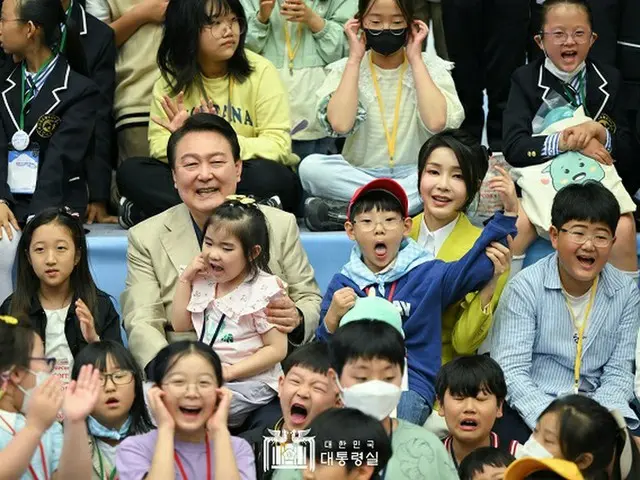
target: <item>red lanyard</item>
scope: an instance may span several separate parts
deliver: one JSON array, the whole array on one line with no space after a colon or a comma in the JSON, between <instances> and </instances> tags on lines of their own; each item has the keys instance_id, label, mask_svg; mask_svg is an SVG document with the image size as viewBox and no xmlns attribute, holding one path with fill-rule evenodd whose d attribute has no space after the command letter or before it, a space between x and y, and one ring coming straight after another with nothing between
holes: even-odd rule
<instances>
[{"instance_id":1,"label":"red lanyard","mask_svg":"<svg viewBox=\"0 0 640 480\"><path fill-rule=\"evenodd\" d=\"M43 446L41 440L39 443L39 448L41 459L41 461L44 473L44 479L47 480L49 479L47 464ZM15 436L16 432L6 420L0 415L0 418L8 428L13 436ZM30 473L34 480L39 480L39 479L30 463L28 469Z\"/></svg>"},{"instance_id":2,"label":"red lanyard","mask_svg":"<svg viewBox=\"0 0 640 480\"><path fill-rule=\"evenodd\" d=\"M391 302L393 301L393 298L396 288L397 281L394 281L391 286L390 289L389 294L387 298L388 301ZM368 288L366 292L368 296L369 290L372 288L376 288L373 286Z\"/></svg>"},{"instance_id":3,"label":"red lanyard","mask_svg":"<svg viewBox=\"0 0 640 480\"><path fill-rule=\"evenodd\" d=\"M212 480L211 467L211 459L210 444L207 436L205 437L206 455L207 474L206 479L208 480ZM181 460L178 455L178 454L174 449L174 457L182 478L184 480L188 480L188 476L187 476L183 465Z\"/></svg>"}]
</instances>

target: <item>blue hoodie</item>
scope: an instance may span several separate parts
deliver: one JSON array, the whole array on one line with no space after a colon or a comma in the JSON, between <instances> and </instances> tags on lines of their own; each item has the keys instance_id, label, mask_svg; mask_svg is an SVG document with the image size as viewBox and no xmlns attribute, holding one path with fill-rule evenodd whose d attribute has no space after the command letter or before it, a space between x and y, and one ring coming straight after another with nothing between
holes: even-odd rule
<instances>
[{"instance_id":1,"label":"blue hoodie","mask_svg":"<svg viewBox=\"0 0 640 480\"><path fill-rule=\"evenodd\" d=\"M445 308L463 298L467 293L478 290L494 275L494 265L485 253L486 246L495 241L506 242L507 235L515 236L517 232L515 226L516 218L497 213L486 226L472 248L459 261L447 263L437 260L426 261L415 254L415 244L412 240L404 242L393 267L381 276L385 277L384 284L369 270L370 276L364 273L362 257L353 254L349 262L339 274L333 276L321 305L321 321L316 333L318 339L327 340L330 335L325 326L324 319L333 297L334 292L344 287L351 287L359 297L367 296L370 286L380 296L386 297L398 307L402 316L407 354L409 389L419 394L432 406L435 399L435 377L441 365L441 331L442 313ZM404 265L406 270L399 272L398 267ZM353 253L360 253L356 245Z\"/></svg>"}]
</instances>

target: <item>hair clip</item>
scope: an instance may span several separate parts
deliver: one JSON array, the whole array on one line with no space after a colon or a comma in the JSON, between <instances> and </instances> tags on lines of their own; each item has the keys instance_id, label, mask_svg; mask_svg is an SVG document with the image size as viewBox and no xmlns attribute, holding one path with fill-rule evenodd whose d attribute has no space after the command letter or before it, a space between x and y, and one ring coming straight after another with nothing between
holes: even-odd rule
<instances>
[{"instance_id":1,"label":"hair clip","mask_svg":"<svg viewBox=\"0 0 640 480\"><path fill-rule=\"evenodd\" d=\"M69 216L77 220L79 220L80 216L79 213L75 212L70 208L67 206L63 206L58 209L58 213L66 215Z\"/></svg>"},{"instance_id":2,"label":"hair clip","mask_svg":"<svg viewBox=\"0 0 640 480\"><path fill-rule=\"evenodd\" d=\"M226 197L226 200L229 201L237 202L243 205L247 206L256 204L255 198L248 196L241 195L237 195L233 194L235 195L230 195Z\"/></svg>"},{"instance_id":3,"label":"hair clip","mask_svg":"<svg viewBox=\"0 0 640 480\"><path fill-rule=\"evenodd\" d=\"M9 325L14 325L14 326L18 324L18 319L12 316L4 315L0 315L0 321L1 321Z\"/></svg>"}]
</instances>

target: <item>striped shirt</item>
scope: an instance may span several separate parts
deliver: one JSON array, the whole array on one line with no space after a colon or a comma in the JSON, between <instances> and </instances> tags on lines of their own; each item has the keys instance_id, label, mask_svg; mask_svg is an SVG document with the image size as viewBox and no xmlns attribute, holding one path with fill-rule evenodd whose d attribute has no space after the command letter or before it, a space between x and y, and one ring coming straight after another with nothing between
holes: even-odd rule
<instances>
[{"instance_id":1,"label":"striped shirt","mask_svg":"<svg viewBox=\"0 0 640 480\"><path fill-rule=\"evenodd\" d=\"M59 58L59 54L56 54L55 56L35 80L34 79L36 76L36 72L30 72L25 69L25 91L30 91L32 94L32 99L35 98L42 88L48 77L54 69L56 65Z\"/></svg>"},{"instance_id":2,"label":"striped shirt","mask_svg":"<svg viewBox=\"0 0 640 480\"><path fill-rule=\"evenodd\" d=\"M574 95L575 107L578 107L586 104L586 98L583 98L583 92L586 92L587 70L585 67L582 72L574 77L569 84ZM561 153L559 146L562 132L558 132L547 136L544 142L541 152L543 157L550 158L557 156ZM610 132L606 129L606 141L604 146L608 152L612 152L612 138ZM584 85L583 89L580 85Z\"/></svg>"},{"instance_id":3,"label":"striped shirt","mask_svg":"<svg viewBox=\"0 0 640 480\"><path fill-rule=\"evenodd\" d=\"M503 369L508 388L507 401L521 416L530 428L534 427L540 414L556 397L573 392L574 374L577 346L574 340L574 327L564 296L558 269L558 254L553 253L517 274L506 286L496 312L491 351L493 357ZM632 279L607 263L601 272L593 305L584 334L579 391L597 401L609 409L619 409L632 430L640 425L629 404L633 400L635 343L640 321L640 292Z\"/></svg>"}]
</instances>

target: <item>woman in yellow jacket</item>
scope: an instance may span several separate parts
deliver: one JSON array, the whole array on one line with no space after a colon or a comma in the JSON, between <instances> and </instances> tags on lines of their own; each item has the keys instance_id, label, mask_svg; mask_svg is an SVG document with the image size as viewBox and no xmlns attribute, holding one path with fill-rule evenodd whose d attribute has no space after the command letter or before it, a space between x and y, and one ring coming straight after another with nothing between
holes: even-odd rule
<instances>
[{"instance_id":1,"label":"woman in yellow jacket","mask_svg":"<svg viewBox=\"0 0 640 480\"><path fill-rule=\"evenodd\" d=\"M423 212L414 218L410 236L422 246L433 258L449 262L458 260L468 252L481 233L481 229L472 225L464 212L475 197L485 176L488 166L488 152L461 128L444 131L431 137L422 147L419 153L419 190L424 206ZM492 323L492 315L507 279L511 258L510 250L505 246L487 248L487 254L495 266L495 275L480 291L470 293L462 300L447 307L442 317L442 365L458 356L473 355L487 337ZM496 176L490 180L491 189L499 193L505 210L518 207L515 186L508 173L497 166ZM446 435L446 425L436 413L437 405L427 423L427 427L435 433Z\"/></svg>"},{"instance_id":2,"label":"woman in yellow jacket","mask_svg":"<svg viewBox=\"0 0 640 480\"><path fill-rule=\"evenodd\" d=\"M481 229L472 225L464 212L474 198L487 171L488 161L487 151L468 134L460 129L445 130L434 136L423 145L419 154L419 189L425 211L414 218L410 236L435 258L447 262L459 260L469 250L480 235ZM494 263L496 272L495 277L479 291L468 294L463 300L448 307L443 314L442 339L442 365L457 356L474 354L486 338L492 321L492 313L497 304L506 280L511 258L509 251L505 246L504 250L491 250L487 253ZM490 180L492 189L499 192L506 209L517 202L515 187L508 173L500 169L495 177Z\"/></svg>"}]
</instances>

